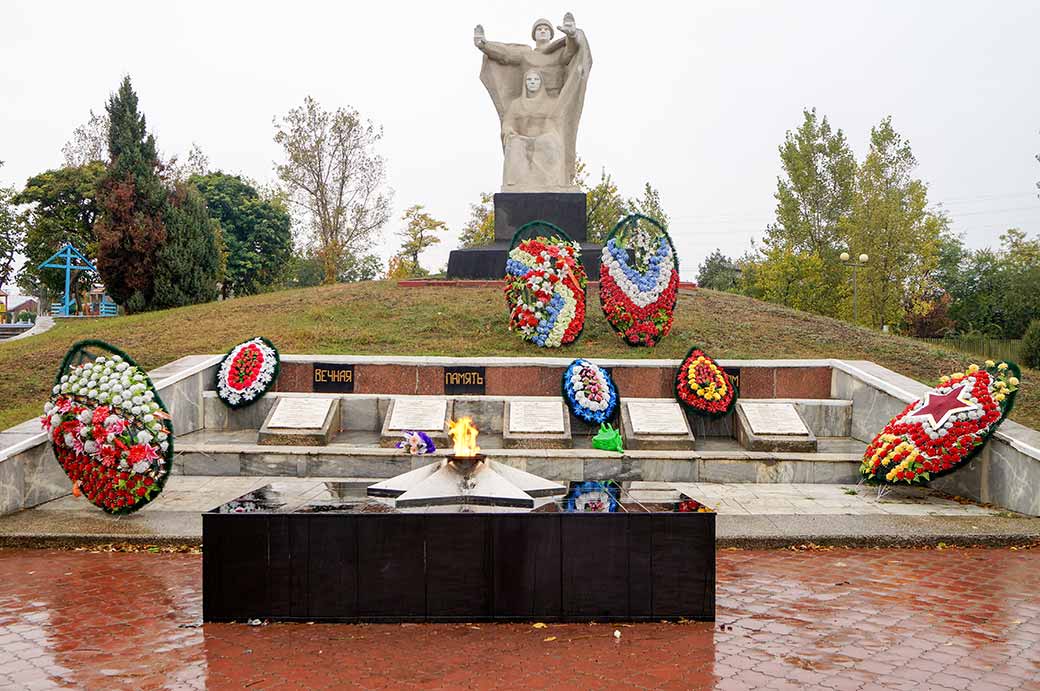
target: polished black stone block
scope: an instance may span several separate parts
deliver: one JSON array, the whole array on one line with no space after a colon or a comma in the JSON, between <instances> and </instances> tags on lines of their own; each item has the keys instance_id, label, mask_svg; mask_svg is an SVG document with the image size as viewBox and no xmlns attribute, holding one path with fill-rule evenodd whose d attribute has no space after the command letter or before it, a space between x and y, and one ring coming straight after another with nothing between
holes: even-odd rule
<instances>
[{"instance_id":1,"label":"polished black stone block","mask_svg":"<svg viewBox=\"0 0 1040 691\"><path fill-rule=\"evenodd\" d=\"M612 513L608 514L520 513L327 514L300 512L280 514L211 512L203 515L203 616L205 621L243 621L256 618L295 621L461 621L500 620L599 621L679 619L713 620L715 616L715 513Z\"/></svg>"},{"instance_id":2,"label":"polished black stone block","mask_svg":"<svg viewBox=\"0 0 1040 691\"><path fill-rule=\"evenodd\" d=\"M587 238L586 213L586 194L581 192L574 193L498 193L493 196L495 216L495 240L509 243L518 229L527 223L536 220L546 221L563 229L573 241L583 243Z\"/></svg>"},{"instance_id":3,"label":"polished black stone block","mask_svg":"<svg viewBox=\"0 0 1040 691\"><path fill-rule=\"evenodd\" d=\"M506 256L515 232L526 223L536 220L546 221L563 229L571 239L582 245L582 262L590 280L598 280L601 245L587 242L586 196L583 192L571 193L498 193L494 195L495 227L495 243L483 247L453 250L449 256L447 275L449 279L499 279L504 276Z\"/></svg>"},{"instance_id":4,"label":"polished black stone block","mask_svg":"<svg viewBox=\"0 0 1040 691\"><path fill-rule=\"evenodd\" d=\"M494 280L503 279L505 272L505 264L509 249L509 242L498 242L483 247L453 250L449 256L447 275L448 279L489 279ZM582 243L581 260L589 280L599 280L601 246L593 243Z\"/></svg>"}]
</instances>

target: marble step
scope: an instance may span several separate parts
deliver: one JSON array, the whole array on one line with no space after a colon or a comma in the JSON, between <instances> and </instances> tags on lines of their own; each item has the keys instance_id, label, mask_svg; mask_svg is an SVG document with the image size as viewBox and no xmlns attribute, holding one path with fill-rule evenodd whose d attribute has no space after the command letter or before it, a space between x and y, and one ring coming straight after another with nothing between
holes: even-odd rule
<instances>
[{"instance_id":1,"label":"marble step","mask_svg":"<svg viewBox=\"0 0 1040 691\"><path fill-rule=\"evenodd\" d=\"M630 450L620 454L587 448L561 449L496 449L495 439L481 438L482 452L495 460L554 481L606 479L681 482L814 483L844 483L857 481L863 444L849 439L823 440L822 451L817 453L750 452L719 442L704 443L700 449L683 451ZM320 477L363 477L386 478L424 465L447 453L441 450L433 456L410 456L392 448L381 448L373 444L334 443L323 447L283 446L263 446L243 440L223 438L239 435L200 433L179 438L175 450L174 473L186 475Z\"/></svg>"}]
</instances>

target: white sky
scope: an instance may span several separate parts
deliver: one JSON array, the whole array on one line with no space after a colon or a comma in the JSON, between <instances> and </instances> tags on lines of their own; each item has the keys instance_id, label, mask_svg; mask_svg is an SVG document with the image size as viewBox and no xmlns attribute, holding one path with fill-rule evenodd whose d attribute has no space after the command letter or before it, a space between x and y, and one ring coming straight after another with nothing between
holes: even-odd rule
<instances>
[{"instance_id":1,"label":"white sky","mask_svg":"<svg viewBox=\"0 0 1040 691\"><path fill-rule=\"evenodd\" d=\"M225 2L4 2L0 7L0 160L0 185L22 185L29 175L61 165L61 146L129 72L162 153L184 153L197 141L214 167L270 183L277 154L271 121L310 94L327 107L350 105L383 126L389 183L395 190L395 216L376 251L385 258L393 251L401 211L416 202L447 222L454 234L422 257L426 267L441 268L472 203L481 191L497 191L502 177L497 115L479 78L480 54L472 43L473 24L482 23L490 40L527 41L533 20L544 15L557 24L569 9L588 36L594 59L577 146L596 178L601 165L613 174L625 197L637 195L646 179L660 189L685 277L694 278L698 263L716 247L739 257L772 219L779 147L786 131L800 124L802 107L814 107L845 132L859 159L865 153L870 127L887 114L913 147L933 203L942 203L973 247L992 245L1008 226L1040 233L1039 165L1033 157L1040 149L1040 35L1040 3L959 1L813 2L538 2Z\"/></svg>"}]
</instances>

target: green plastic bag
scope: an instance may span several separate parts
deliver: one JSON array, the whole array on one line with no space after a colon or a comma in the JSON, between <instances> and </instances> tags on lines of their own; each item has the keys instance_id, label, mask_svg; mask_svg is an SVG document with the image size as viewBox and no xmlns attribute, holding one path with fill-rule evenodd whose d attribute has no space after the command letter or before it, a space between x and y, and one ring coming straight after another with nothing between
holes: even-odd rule
<instances>
[{"instance_id":1,"label":"green plastic bag","mask_svg":"<svg viewBox=\"0 0 1040 691\"><path fill-rule=\"evenodd\" d=\"M619 430L615 429L612 425L605 423L600 426L599 432L593 437L592 444L594 448L607 451L614 451L620 453L624 453L622 437Z\"/></svg>"}]
</instances>

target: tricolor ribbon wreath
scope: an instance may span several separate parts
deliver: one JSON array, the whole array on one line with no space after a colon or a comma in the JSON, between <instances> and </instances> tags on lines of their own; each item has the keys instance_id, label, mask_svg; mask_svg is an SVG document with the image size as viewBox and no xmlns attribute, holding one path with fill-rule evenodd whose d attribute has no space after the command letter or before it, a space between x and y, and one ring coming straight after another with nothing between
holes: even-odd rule
<instances>
[{"instance_id":1,"label":"tricolor ribbon wreath","mask_svg":"<svg viewBox=\"0 0 1040 691\"><path fill-rule=\"evenodd\" d=\"M584 328L586 275L580 261L580 246L572 241L562 229L543 221L534 221L523 226L516 232L506 263L506 283L505 292L510 314L509 328L519 334L522 339L541 347L557 347L575 342Z\"/></svg>"},{"instance_id":2,"label":"tricolor ribbon wreath","mask_svg":"<svg viewBox=\"0 0 1040 691\"><path fill-rule=\"evenodd\" d=\"M620 220L609 235L602 249L600 272L600 300L605 315L611 326L626 343L633 346L654 346L669 332L673 321L679 281L677 257L670 237L661 222L637 213Z\"/></svg>"}]
</instances>

